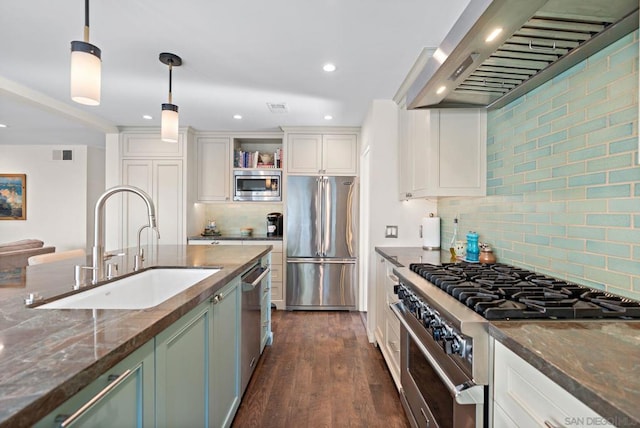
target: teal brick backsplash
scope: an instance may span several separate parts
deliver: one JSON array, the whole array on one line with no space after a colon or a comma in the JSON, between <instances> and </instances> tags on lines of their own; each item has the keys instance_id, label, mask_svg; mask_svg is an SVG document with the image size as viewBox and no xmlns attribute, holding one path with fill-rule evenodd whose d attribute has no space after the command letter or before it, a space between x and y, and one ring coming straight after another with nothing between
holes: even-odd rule
<instances>
[{"instance_id":1,"label":"teal brick backsplash","mask_svg":"<svg viewBox=\"0 0 640 428\"><path fill-rule=\"evenodd\" d=\"M637 30L503 108L488 112L487 179L487 196L480 198L439 198L438 213L442 220L442 246L451 238L453 217L459 216L461 230L476 230L482 242L491 244L499 261L513 264L610 292L640 300L640 168L638 164L638 35Z\"/></svg>"}]
</instances>

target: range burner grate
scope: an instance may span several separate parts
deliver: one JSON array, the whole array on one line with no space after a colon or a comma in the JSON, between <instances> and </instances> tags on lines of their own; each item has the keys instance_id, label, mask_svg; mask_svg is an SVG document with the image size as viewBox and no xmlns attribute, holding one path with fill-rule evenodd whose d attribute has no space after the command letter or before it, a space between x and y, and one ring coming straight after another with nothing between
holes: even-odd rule
<instances>
[{"instance_id":1,"label":"range burner grate","mask_svg":"<svg viewBox=\"0 0 640 428\"><path fill-rule=\"evenodd\" d=\"M485 265L462 262L460 263L446 263L442 265L420 264L410 264L410 269L488 319L572 319L595 318L617 318L640 319L640 302L625 298L516 267L504 264Z\"/></svg>"}]
</instances>

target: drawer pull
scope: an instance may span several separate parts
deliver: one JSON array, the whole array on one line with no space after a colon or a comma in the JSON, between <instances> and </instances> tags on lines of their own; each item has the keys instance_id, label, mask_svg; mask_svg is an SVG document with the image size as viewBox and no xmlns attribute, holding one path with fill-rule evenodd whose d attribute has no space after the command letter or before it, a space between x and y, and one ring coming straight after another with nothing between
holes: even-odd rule
<instances>
[{"instance_id":1,"label":"drawer pull","mask_svg":"<svg viewBox=\"0 0 640 428\"><path fill-rule=\"evenodd\" d=\"M66 415L59 415L55 420L66 418L58 425L62 428L64 428L70 425L83 415L114 389L128 378L133 372L132 370L128 369L120 375L112 382L110 383L74 413L70 416L66 417Z\"/></svg>"}]
</instances>

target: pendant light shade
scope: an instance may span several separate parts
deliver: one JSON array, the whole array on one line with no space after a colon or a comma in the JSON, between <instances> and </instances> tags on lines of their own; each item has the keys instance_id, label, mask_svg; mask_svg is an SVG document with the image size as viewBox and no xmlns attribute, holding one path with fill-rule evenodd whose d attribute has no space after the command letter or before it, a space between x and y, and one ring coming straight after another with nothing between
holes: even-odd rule
<instances>
[{"instance_id":1,"label":"pendant light shade","mask_svg":"<svg viewBox=\"0 0 640 428\"><path fill-rule=\"evenodd\" d=\"M71 96L72 100L81 104L96 106L100 104L101 80L101 50L95 46L85 42L79 41L71 41Z\"/></svg>"},{"instance_id":2,"label":"pendant light shade","mask_svg":"<svg viewBox=\"0 0 640 428\"><path fill-rule=\"evenodd\" d=\"M97 47L89 43L89 0L85 0L85 14L84 41L71 41L71 67L70 80L71 96L72 100L81 104L95 106L100 104L101 80L101 50Z\"/></svg>"},{"instance_id":3,"label":"pendant light shade","mask_svg":"<svg viewBox=\"0 0 640 428\"><path fill-rule=\"evenodd\" d=\"M179 135L179 121L178 106L172 103L172 68L175 66L180 66L182 62L181 58L174 54L170 53L161 53L159 56L159 60L164 64L169 66L169 86L168 103L162 103L161 128L161 140L165 142L177 143Z\"/></svg>"},{"instance_id":4,"label":"pendant light shade","mask_svg":"<svg viewBox=\"0 0 640 428\"><path fill-rule=\"evenodd\" d=\"M178 106L173 104L164 103L162 104L161 127L161 140L165 142L178 142L179 126L179 121Z\"/></svg>"}]
</instances>

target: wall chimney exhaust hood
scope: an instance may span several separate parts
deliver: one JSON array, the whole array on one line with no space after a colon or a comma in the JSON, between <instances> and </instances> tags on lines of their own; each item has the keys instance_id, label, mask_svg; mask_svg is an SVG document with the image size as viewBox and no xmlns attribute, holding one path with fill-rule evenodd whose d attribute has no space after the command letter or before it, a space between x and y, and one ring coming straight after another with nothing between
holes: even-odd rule
<instances>
[{"instance_id":1,"label":"wall chimney exhaust hood","mask_svg":"<svg viewBox=\"0 0 640 428\"><path fill-rule=\"evenodd\" d=\"M500 108L638 28L638 0L472 0L407 91L407 105L409 109L426 108L487 107L491 109Z\"/></svg>"}]
</instances>

